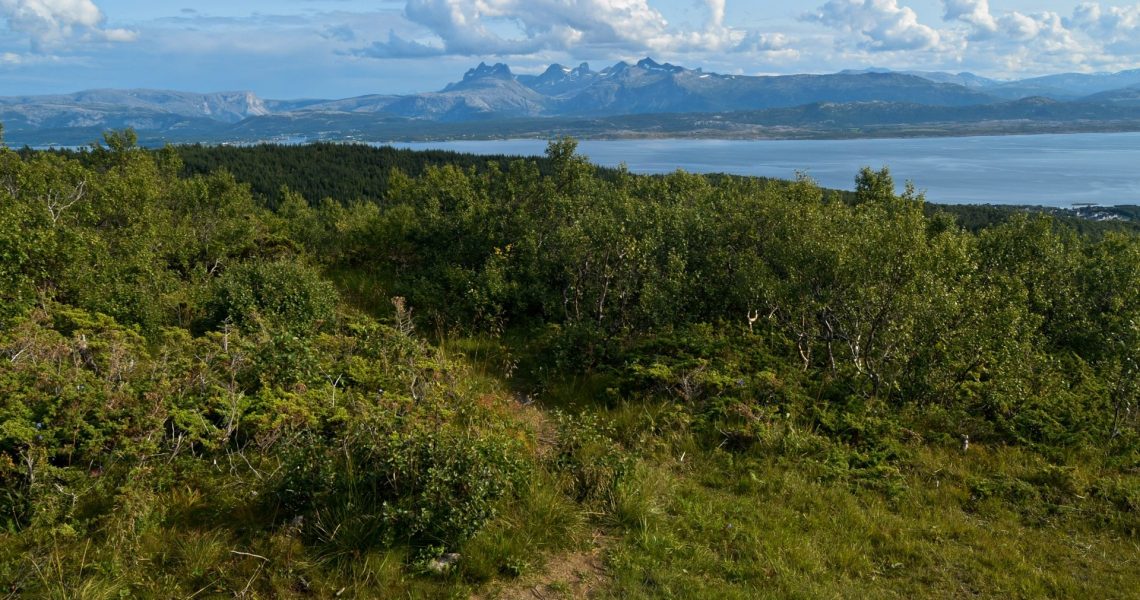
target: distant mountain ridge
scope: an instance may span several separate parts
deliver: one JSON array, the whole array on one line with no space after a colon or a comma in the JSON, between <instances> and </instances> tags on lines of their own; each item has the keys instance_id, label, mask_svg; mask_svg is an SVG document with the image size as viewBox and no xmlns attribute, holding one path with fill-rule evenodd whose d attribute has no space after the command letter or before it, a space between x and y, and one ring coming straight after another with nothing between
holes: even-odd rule
<instances>
[{"instance_id":1,"label":"distant mountain ridge","mask_svg":"<svg viewBox=\"0 0 1140 600\"><path fill-rule=\"evenodd\" d=\"M1099 73L1089 74L1069 73L1045 76L1009 82L987 89L988 92L1010 99L1035 95L1048 97L1058 100L1070 100L1083 98L1119 89L1140 85L1140 69L1112 73Z\"/></svg>"},{"instance_id":2,"label":"distant mountain ridge","mask_svg":"<svg viewBox=\"0 0 1140 600\"><path fill-rule=\"evenodd\" d=\"M1125 88L1112 90L1091 95L1083 100L1093 103L1108 104L1119 106L1131 106L1140 107L1140 85L1136 85Z\"/></svg>"},{"instance_id":3,"label":"distant mountain ridge","mask_svg":"<svg viewBox=\"0 0 1140 600\"><path fill-rule=\"evenodd\" d=\"M507 64L481 64L465 73L462 80L448 85L441 92L430 92L394 99L378 108L392 114L451 122L492 118L712 112L788 107L817 102L882 101L958 106L991 103L997 98L957 85L943 84L907 74L883 73L771 76L743 76L708 73L646 58L634 64L621 62L600 71L592 71L586 62L573 69L555 63L539 75L515 75ZM304 110L324 111L331 106L318 104Z\"/></svg>"},{"instance_id":4,"label":"distant mountain ridge","mask_svg":"<svg viewBox=\"0 0 1140 600\"><path fill-rule=\"evenodd\" d=\"M164 113L186 117L206 118L229 123L235 123L249 117L271 114L264 102L252 92L225 92L204 94L161 90L139 89L118 90L114 89L96 89L67 94L35 96L0 97L0 111L13 111L21 107L34 106L39 108L38 114L45 116L63 112L71 108L83 108L93 111L103 110L112 111L133 110Z\"/></svg>"},{"instance_id":5,"label":"distant mountain ridge","mask_svg":"<svg viewBox=\"0 0 1140 600\"><path fill-rule=\"evenodd\" d=\"M1062 74L1015 81L1000 81L972 74L872 69L816 75L745 76L714 73L656 61L647 57L635 63L619 62L595 72L587 62L574 67L553 64L538 74L515 74L509 65L481 63L438 91L404 95L375 94L343 99L265 100L248 91L203 94L157 90L92 90L58 95L0 97L0 120L9 139L34 144L58 143L105 129L132 127L157 139L214 141L231 135L241 141L269 130L294 137L331 139L346 131L375 131L389 125L402 131L407 121L460 125L488 123L534 119L568 120L622 117L677 115L677 123L682 115L729 115L803 107L802 115L824 114L809 107L822 106L832 115L840 107L846 123L858 112L886 119L882 106L924 107L901 112L931 121L941 112L956 123L965 115L1006 115L1008 119L1049 119L1053 124L1071 114L1071 119L1123 122L1133 118L1130 109L1140 107L1140 70L1106 74ZM1041 101L1077 104L1051 107L1042 112ZM1006 107L1005 102L1040 98Z\"/></svg>"}]
</instances>

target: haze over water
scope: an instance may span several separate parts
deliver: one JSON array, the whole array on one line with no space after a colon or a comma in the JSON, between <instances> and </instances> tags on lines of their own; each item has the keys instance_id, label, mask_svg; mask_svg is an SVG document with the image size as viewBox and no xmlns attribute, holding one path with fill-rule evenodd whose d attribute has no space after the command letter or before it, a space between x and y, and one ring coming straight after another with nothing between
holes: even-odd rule
<instances>
[{"instance_id":1,"label":"haze over water","mask_svg":"<svg viewBox=\"0 0 1140 600\"><path fill-rule=\"evenodd\" d=\"M1115 133L897 139L757 141L668 139L662 140L581 141L578 150L599 165L614 166L624 163L634 173L663 173L681 169L698 173L723 172L741 175L793 178L802 171L826 188L853 189L855 173L865 165L876 169L887 165L899 186L911 179L931 202L965 204L1024 204L1067 207L1075 203L1116 204L1140 204L1140 133ZM481 154L540 155L547 143L539 140L504 140L407 143L394 145L416 149L435 148Z\"/></svg>"}]
</instances>

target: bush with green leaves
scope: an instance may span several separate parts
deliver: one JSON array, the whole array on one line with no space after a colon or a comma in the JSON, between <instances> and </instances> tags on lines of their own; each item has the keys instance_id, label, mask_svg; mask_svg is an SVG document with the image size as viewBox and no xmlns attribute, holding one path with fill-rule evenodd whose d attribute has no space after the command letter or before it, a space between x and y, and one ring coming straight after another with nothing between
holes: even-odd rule
<instances>
[{"instance_id":1,"label":"bush with green leaves","mask_svg":"<svg viewBox=\"0 0 1140 600\"><path fill-rule=\"evenodd\" d=\"M416 548L425 556L455 550L497 514L499 502L517 490L532 467L522 443L505 435L476 435L442 424L408 422L408 418L392 415L358 418L343 434L331 439L307 438L291 450L276 490L284 517L305 516L309 534L318 543L335 552L404 545Z\"/></svg>"},{"instance_id":2,"label":"bush with green leaves","mask_svg":"<svg viewBox=\"0 0 1140 600\"><path fill-rule=\"evenodd\" d=\"M214 297L208 302L205 326L210 330L229 323L246 330L265 327L287 331L295 335L309 334L333 322L338 299L336 289L319 275L317 270L291 260L245 263L227 269L215 284Z\"/></svg>"},{"instance_id":3,"label":"bush with green leaves","mask_svg":"<svg viewBox=\"0 0 1140 600\"><path fill-rule=\"evenodd\" d=\"M558 434L556 446L551 458L553 470L566 479L571 496L579 501L604 504L612 502L618 486L633 465L632 459L614 440L609 426L591 415L572 415L565 413L555 413Z\"/></svg>"}]
</instances>

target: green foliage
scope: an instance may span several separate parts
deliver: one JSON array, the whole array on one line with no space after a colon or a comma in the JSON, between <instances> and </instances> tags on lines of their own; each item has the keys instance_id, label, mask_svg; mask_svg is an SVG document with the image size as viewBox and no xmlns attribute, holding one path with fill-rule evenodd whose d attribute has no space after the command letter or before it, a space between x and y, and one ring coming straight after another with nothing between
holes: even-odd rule
<instances>
[{"instance_id":1,"label":"green foliage","mask_svg":"<svg viewBox=\"0 0 1140 600\"><path fill-rule=\"evenodd\" d=\"M517 577L540 568L541 553L575 548L583 541L585 518L581 506L565 494L556 476L544 470L531 472L530 483L520 490L518 502L509 505L460 549L465 559L462 565L463 577L478 581L488 581L500 577Z\"/></svg>"},{"instance_id":2,"label":"green foliage","mask_svg":"<svg viewBox=\"0 0 1140 600\"><path fill-rule=\"evenodd\" d=\"M476 437L453 431L440 431L419 425L409 431L401 431L397 424L360 420L344 435L325 444L318 440L305 440L285 463L285 473L278 487L283 509L291 514L308 516L314 540L334 552L348 553L372 547L390 547L397 544L420 548L424 556L436 556L444 551L456 549L496 515L498 500L515 489L528 471L519 445L508 438Z\"/></svg>"},{"instance_id":3,"label":"green foliage","mask_svg":"<svg viewBox=\"0 0 1140 600\"><path fill-rule=\"evenodd\" d=\"M488 162L507 164L518 158L506 156L480 157L444 151L416 151L352 144L319 143L308 145L260 145L247 147L186 145L175 148L183 164L182 173L186 176L213 174L224 168L240 180L250 184L254 193L272 207L279 207L287 197L284 187L316 204L328 197L346 205L359 201L379 201L387 196L392 173L397 171L417 178L428 167L452 165L465 169L469 167L484 168ZM543 172L549 172L549 164L542 163Z\"/></svg>"},{"instance_id":4,"label":"green foliage","mask_svg":"<svg viewBox=\"0 0 1140 600\"><path fill-rule=\"evenodd\" d=\"M1117 561L1076 557L1054 532L1066 529L1105 556L1135 542L1140 458L1140 241L1130 232L1084 235L1059 218L1017 212L975 232L932 210L910 185L897 195L888 169L861 171L853 194L828 193L806 178L785 182L675 174L649 178L591 167L570 139L553 142L543 160L485 159L352 147L139 150L126 130L82 152L13 152L0 146L0 590L27 596L267 596L441 596L537 572L546 554L578 546L592 527L611 535L612 595L876 595L888 581L909 592L1076 596L1128 587ZM444 576L425 575L427 561L446 551L461 552L461 564ZM1041 574L1037 564L1097 574L1094 582ZM967 551L985 542L1007 550ZM328 176L313 173L343 160Z\"/></svg>"},{"instance_id":5,"label":"green foliage","mask_svg":"<svg viewBox=\"0 0 1140 600\"><path fill-rule=\"evenodd\" d=\"M338 300L335 288L323 279L317 271L293 261L242 263L227 270L217 281L213 297L206 304L206 327L213 330L226 322L247 330L262 326L288 331L295 334L310 334L333 321Z\"/></svg>"},{"instance_id":6,"label":"green foliage","mask_svg":"<svg viewBox=\"0 0 1140 600\"><path fill-rule=\"evenodd\" d=\"M568 487L572 497L585 502L612 502L619 485L631 466L630 460L613 441L605 426L589 415L572 416L564 413L555 413L558 430L558 440L553 459L553 467L555 471L568 479Z\"/></svg>"}]
</instances>

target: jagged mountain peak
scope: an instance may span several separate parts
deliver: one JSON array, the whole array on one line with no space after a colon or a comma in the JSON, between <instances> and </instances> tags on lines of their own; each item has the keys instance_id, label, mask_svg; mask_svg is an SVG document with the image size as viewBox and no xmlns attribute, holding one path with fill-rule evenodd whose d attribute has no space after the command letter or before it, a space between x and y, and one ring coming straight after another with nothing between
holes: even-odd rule
<instances>
[{"instance_id":1,"label":"jagged mountain peak","mask_svg":"<svg viewBox=\"0 0 1140 600\"><path fill-rule=\"evenodd\" d=\"M583 62L576 68L572 68L556 63L549 66L541 75L537 76L536 80L541 82L559 80L567 78L579 78L593 74L589 67L588 63Z\"/></svg>"},{"instance_id":2,"label":"jagged mountain peak","mask_svg":"<svg viewBox=\"0 0 1140 600\"><path fill-rule=\"evenodd\" d=\"M624 61L620 61L613 65L602 70L601 75L613 75L622 73L632 68L632 65Z\"/></svg>"},{"instance_id":3,"label":"jagged mountain peak","mask_svg":"<svg viewBox=\"0 0 1140 600\"><path fill-rule=\"evenodd\" d=\"M558 63L553 63L546 69L540 77L556 76L570 73L571 69Z\"/></svg>"},{"instance_id":4,"label":"jagged mountain peak","mask_svg":"<svg viewBox=\"0 0 1140 600\"><path fill-rule=\"evenodd\" d=\"M552 64L546 71L546 73L559 72L569 75L579 75L593 72L590 69L589 63L585 62L581 62L576 68L571 68L567 66L556 63Z\"/></svg>"},{"instance_id":5,"label":"jagged mountain peak","mask_svg":"<svg viewBox=\"0 0 1140 600\"><path fill-rule=\"evenodd\" d=\"M519 78L514 75L509 66L503 63L497 63L491 66L482 61L477 67L468 70L464 75L461 81L449 84L444 88L443 92L454 92L492 87L505 87L517 86Z\"/></svg>"},{"instance_id":6,"label":"jagged mountain peak","mask_svg":"<svg viewBox=\"0 0 1140 600\"><path fill-rule=\"evenodd\" d=\"M478 66L467 71L463 77L463 81L468 81L485 78L512 79L514 76L509 66L503 63L497 63L493 65L488 65L484 62L480 62Z\"/></svg>"},{"instance_id":7,"label":"jagged mountain peak","mask_svg":"<svg viewBox=\"0 0 1140 600\"><path fill-rule=\"evenodd\" d=\"M646 57L637 62L636 66L642 69L650 71L654 71L669 72L673 73L685 71L684 67L673 65L669 63L659 63L655 61L650 57Z\"/></svg>"}]
</instances>

